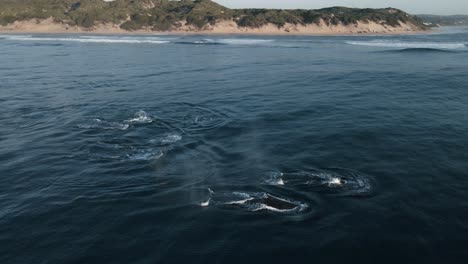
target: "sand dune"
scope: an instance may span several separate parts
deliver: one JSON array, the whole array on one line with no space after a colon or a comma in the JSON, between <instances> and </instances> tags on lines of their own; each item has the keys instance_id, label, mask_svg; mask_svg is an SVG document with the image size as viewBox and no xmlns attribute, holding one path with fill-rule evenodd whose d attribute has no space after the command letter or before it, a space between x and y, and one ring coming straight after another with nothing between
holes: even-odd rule
<instances>
[{"instance_id":1,"label":"sand dune","mask_svg":"<svg viewBox=\"0 0 468 264\"><path fill-rule=\"evenodd\" d=\"M182 25L169 31L154 31L147 29L132 31L128 31L121 29L119 24L106 24L102 23L97 25L92 28L83 28L54 22L52 18L43 20L39 20L17 21L11 24L4 26L0 26L0 32L21 33L86 33L109 34L212 34L231 34L286 35L335 35L358 34L394 34L413 33L422 30L418 26L413 24L400 22L400 26L393 27L385 24L367 21L361 21L356 24L346 25L341 24L337 25L328 25L323 21L318 24L297 25L291 24L285 24L282 28L272 24L268 24L258 28L252 28L240 27L233 21L219 21L213 26L209 25L202 29L198 29L188 25L182 20L179 24Z\"/></svg>"}]
</instances>

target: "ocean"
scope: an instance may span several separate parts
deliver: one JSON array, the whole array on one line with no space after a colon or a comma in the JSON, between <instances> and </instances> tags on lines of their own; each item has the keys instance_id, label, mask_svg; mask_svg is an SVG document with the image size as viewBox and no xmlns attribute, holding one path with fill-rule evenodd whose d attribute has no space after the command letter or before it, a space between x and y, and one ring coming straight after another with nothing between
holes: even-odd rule
<instances>
[{"instance_id":1,"label":"ocean","mask_svg":"<svg viewBox=\"0 0 468 264\"><path fill-rule=\"evenodd\" d=\"M246 36L160 35L154 36L3 34L0 40L0 263L323 263L467 263L468 254L468 28L444 28L428 34L389 36Z\"/></svg>"}]
</instances>

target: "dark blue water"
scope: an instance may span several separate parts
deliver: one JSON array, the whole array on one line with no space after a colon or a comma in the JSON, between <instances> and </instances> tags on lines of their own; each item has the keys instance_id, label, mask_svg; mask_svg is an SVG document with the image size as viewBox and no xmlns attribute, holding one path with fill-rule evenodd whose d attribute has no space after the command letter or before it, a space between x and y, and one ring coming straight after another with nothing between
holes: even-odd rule
<instances>
[{"instance_id":1,"label":"dark blue water","mask_svg":"<svg viewBox=\"0 0 468 264\"><path fill-rule=\"evenodd\" d=\"M1 35L0 43L0 263L446 263L467 263L468 252L468 29L446 29L438 34L407 36L325 37L203 36L163 36Z\"/></svg>"}]
</instances>

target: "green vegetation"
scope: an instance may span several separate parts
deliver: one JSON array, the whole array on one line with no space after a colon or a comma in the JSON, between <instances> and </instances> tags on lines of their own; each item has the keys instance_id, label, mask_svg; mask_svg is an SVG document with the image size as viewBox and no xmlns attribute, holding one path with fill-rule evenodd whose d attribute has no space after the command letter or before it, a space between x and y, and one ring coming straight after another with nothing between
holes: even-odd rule
<instances>
[{"instance_id":1,"label":"green vegetation","mask_svg":"<svg viewBox=\"0 0 468 264\"><path fill-rule=\"evenodd\" d=\"M371 21L396 27L401 22L411 22L417 25L424 26L419 21L402 11L395 9L355 9L340 7L336 7L317 10L280 10L258 9L229 9L209 0L182 0L178 1L164 0L116 0L112 2L105 2L101 0L0 0L0 25L6 25L15 21L21 21L35 19L44 19L52 17L55 21L69 25L90 28L99 23L109 23L118 24L123 29L128 30L149 29L157 31L165 31L180 27L184 23L198 29L202 29L208 25L214 25L217 21L232 20L242 27L259 27L270 23L282 28L286 23L295 24L318 24L322 21L330 25L345 24L345 25L354 24L360 21L364 22Z\"/></svg>"},{"instance_id":2,"label":"green vegetation","mask_svg":"<svg viewBox=\"0 0 468 264\"><path fill-rule=\"evenodd\" d=\"M239 26L258 27L265 25L263 24L271 23L281 27L286 23L297 24L318 24L322 21L329 25L333 25L344 24L344 25L355 24L359 21L367 22L369 21L379 23L383 23L392 26L397 26L401 23L412 22L416 24L420 24L413 17L400 10L388 8L389 9L359 9L340 7L334 7L317 10L269 10L265 9L259 10L237 10L236 15L241 18L238 22Z\"/></svg>"}]
</instances>

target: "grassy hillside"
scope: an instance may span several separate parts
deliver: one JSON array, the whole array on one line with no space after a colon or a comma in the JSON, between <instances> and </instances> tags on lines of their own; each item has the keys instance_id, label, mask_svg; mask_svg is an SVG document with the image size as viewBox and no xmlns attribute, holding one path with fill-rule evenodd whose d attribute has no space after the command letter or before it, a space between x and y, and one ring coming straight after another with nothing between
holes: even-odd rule
<instances>
[{"instance_id":1,"label":"grassy hillside","mask_svg":"<svg viewBox=\"0 0 468 264\"><path fill-rule=\"evenodd\" d=\"M372 21L386 24L390 26L397 26L400 22L411 22L422 27L421 23L413 17L402 11L394 9L353 9L341 7L336 7L317 10L280 10L258 9L229 9L209 0L183 0L179 1L161 0L116 0L112 2L105 2L101 0L0 0L0 25L6 25L13 22L34 19L45 19L51 17L57 22L69 25L90 28L99 23L114 23L126 30L136 30L144 28L159 31L169 30L181 26L181 21L186 24L201 29L210 24L212 25L221 20L234 20L240 27L260 27L266 24L271 23L280 27L287 23L296 24L317 24L322 20L329 24L352 24L358 21Z\"/></svg>"}]
</instances>

